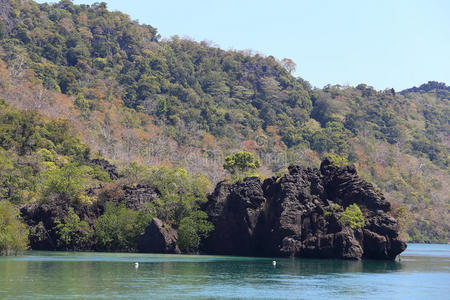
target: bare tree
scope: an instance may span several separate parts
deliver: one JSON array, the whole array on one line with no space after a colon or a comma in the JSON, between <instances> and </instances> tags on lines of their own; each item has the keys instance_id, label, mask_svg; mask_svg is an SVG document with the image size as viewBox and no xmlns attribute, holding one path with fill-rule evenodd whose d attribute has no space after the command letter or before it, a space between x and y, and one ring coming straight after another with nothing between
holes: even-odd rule
<instances>
[{"instance_id":1,"label":"bare tree","mask_svg":"<svg viewBox=\"0 0 450 300\"><path fill-rule=\"evenodd\" d=\"M295 72L296 68L296 63L291 59L287 58L283 58L281 61L281 65L290 73Z\"/></svg>"}]
</instances>

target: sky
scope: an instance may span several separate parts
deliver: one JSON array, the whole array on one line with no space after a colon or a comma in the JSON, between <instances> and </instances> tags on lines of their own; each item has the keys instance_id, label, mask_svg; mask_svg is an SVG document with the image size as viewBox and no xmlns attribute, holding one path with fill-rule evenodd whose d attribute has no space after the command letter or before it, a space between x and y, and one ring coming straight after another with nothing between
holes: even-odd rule
<instances>
[{"instance_id":1,"label":"sky","mask_svg":"<svg viewBox=\"0 0 450 300\"><path fill-rule=\"evenodd\" d=\"M450 0L366 0L324 0L310 1L280 0L276 1L262 0L157 0L110 0L106 2L110 10L118 10L130 15L132 19L156 27L163 38L169 38L174 35L191 38L198 41L206 40L226 50L232 49L241 50L249 49L265 55L272 55L278 59L291 58L297 65L296 76L300 76L316 87L322 87L327 84L355 85L365 83L379 90L390 88L400 90L414 86L418 86L431 80L440 81L450 85ZM74 4L90 4L101 1L74 0Z\"/></svg>"}]
</instances>

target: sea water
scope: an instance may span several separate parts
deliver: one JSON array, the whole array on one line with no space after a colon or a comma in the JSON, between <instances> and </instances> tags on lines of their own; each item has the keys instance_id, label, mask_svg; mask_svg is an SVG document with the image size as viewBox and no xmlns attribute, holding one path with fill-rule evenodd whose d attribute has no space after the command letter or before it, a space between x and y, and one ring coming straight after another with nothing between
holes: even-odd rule
<instances>
[{"instance_id":1,"label":"sea water","mask_svg":"<svg viewBox=\"0 0 450 300\"><path fill-rule=\"evenodd\" d=\"M407 249L400 257L399 262L370 260L362 261L354 261L323 259L295 259L271 257L265 258L221 256L137 254L109 253L63 252L51 252L29 251L22 256L10 257L0 257L0 299L192 299L314 299L450 299L450 245L418 244L409 244ZM271 263L276 260L276 267ZM140 263L137 269L135 262Z\"/></svg>"}]
</instances>

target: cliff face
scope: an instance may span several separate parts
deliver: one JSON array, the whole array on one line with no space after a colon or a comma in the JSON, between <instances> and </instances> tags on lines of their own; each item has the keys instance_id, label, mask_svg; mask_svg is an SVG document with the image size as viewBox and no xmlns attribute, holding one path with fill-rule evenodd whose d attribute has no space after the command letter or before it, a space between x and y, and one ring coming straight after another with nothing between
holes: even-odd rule
<instances>
[{"instance_id":1,"label":"cliff face","mask_svg":"<svg viewBox=\"0 0 450 300\"><path fill-rule=\"evenodd\" d=\"M406 248L406 244L398 238L397 221L389 215L390 203L386 201L381 193L375 190L373 186L359 177L354 167L350 166L338 168L328 160L324 160L319 169L302 168L298 166L291 166L288 174L278 178L270 178L261 183L258 178L249 178L234 184L219 183L204 208L215 228L205 242L202 250L207 253L236 255L283 256L359 259L363 258L378 259L393 259ZM343 224L340 220L342 210L331 209L338 204L344 208L354 203L358 204L366 218L363 228L353 229Z\"/></svg>"}]
</instances>

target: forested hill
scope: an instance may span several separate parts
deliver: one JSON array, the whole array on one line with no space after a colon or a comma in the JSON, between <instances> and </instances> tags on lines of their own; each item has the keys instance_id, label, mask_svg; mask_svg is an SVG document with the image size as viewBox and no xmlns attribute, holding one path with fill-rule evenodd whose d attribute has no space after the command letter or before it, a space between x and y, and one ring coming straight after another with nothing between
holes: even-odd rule
<instances>
[{"instance_id":1,"label":"forested hill","mask_svg":"<svg viewBox=\"0 0 450 300\"><path fill-rule=\"evenodd\" d=\"M291 75L296 65L289 59L280 60L248 51L224 51L207 43L174 37L164 41L154 27L137 23L121 12L109 12L104 2L91 5L75 5L67 0L54 4L44 4L23 0L0 0L0 97L23 110L37 110L51 119L62 118L70 120L82 139L96 152L120 165L132 161L151 166L183 166L193 173L201 173L216 182L225 176L222 166L224 155L242 149L258 154L263 165L259 172L264 176L283 171L289 163L297 162L304 165L318 166L321 156L332 153L341 156L343 162L355 163L361 175L376 184L402 213L404 206L410 214L405 225L405 235L415 241L449 241L448 209L450 88L443 83L433 82L399 92L389 89L378 91L367 85L314 88L306 81Z\"/></svg>"}]
</instances>

